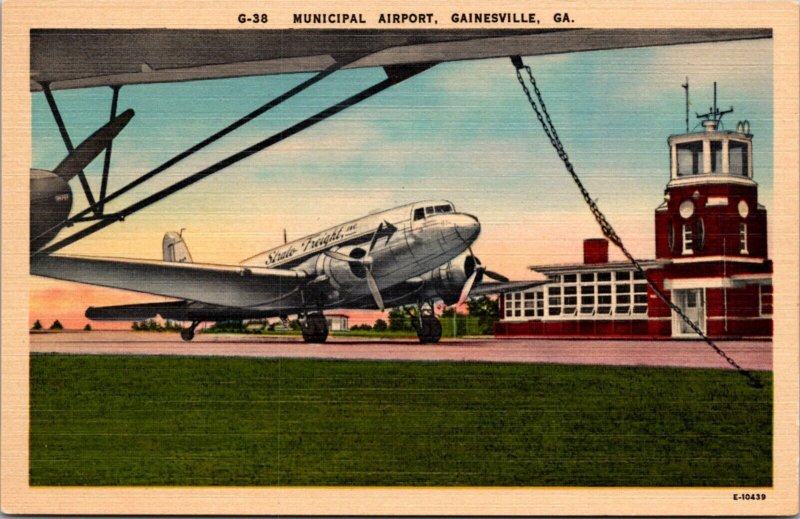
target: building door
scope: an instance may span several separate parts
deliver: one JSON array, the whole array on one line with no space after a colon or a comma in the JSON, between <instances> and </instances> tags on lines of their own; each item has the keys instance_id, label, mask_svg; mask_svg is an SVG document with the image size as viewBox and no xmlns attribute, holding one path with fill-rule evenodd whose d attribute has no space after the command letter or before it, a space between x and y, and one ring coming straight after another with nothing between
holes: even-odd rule
<instances>
[{"instance_id":1,"label":"building door","mask_svg":"<svg viewBox=\"0 0 800 519\"><path fill-rule=\"evenodd\" d=\"M687 317L705 333L705 309L704 290L700 288L690 289L674 290L675 303ZM696 332L679 315L673 314L673 336L683 336L685 337L696 336Z\"/></svg>"}]
</instances>

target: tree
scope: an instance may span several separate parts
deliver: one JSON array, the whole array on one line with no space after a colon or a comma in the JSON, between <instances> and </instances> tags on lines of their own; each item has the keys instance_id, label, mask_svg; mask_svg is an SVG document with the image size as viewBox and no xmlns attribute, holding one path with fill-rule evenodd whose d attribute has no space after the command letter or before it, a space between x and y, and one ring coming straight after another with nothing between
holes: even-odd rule
<instances>
[{"instance_id":1,"label":"tree","mask_svg":"<svg viewBox=\"0 0 800 519\"><path fill-rule=\"evenodd\" d=\"M36 320L31 329L31 330L38 331L43 329L43 327L40 321L38 320Z\"/></svg>"},{"instance_id":2,"label":"tree","mask_svg":"<svg viewBox=\"0 0 800 519\"><path fill-rule=\"evenodd\" d=\"M63 330L63 326L60 322L59 320L55 320L50 327L49 330Z\"/></svg>"},{"instance_id":3,"label":"tree","mask_svg":"<svg viewBox=\"0 0 800 519\"><path fill-rule=\"evenodd\" d=\"M412 328L411 323L405 311L401 308L390 310L388 317L388 329L392 331L398 331L411 330Z\"/></svg>"},{"instance_id":4,"label":"tree","mask_svg":"<svg viewBox=\"0 0 800 519\"><path fill-rule=\"evenodd\" d=\"M374 324L373 326L373 330L379 332L383 332L387 330L388 326L386 322L382 319L377 319Z\"/></svg>"},{"instance_id":5,"label":"tree","mask_svg":"<svg viewBox=\"0 0 800 519\"><path fill-rule=\"evenodd\" d=\"M135 321L133 321L131 327L133 331L140 331L140 326L139 322Z\"/></svg>"},{"instance_id":6,"label":"tree","mask_svg":"<svg viewBox=\"0 0 800 519\"><path fill-rule=\"evenodd\" d=\"M477 318L479 327L482 334L492 334L494 331L494 323L498 321L499 317L499 306L497 301L484 296L478 298L469 300L467 304L468 306L469 315Z\"/></svg>"},{"instance_id":7,"label":"tree","mask_svg":"<svg viewBox=\"0 0 800 519\"><path fill-rule=\"evenodd\" d=\"M454 307L446 307L442 312L441 317L454 317L457 315L456 312L456 308Z\"/></svg>"},{"instance_id":8,"label":"tree","mask_svg":"<svg viewBox=\"0 0 800 519\"><path fill-rule=\"evenodd\" d=\"M91 325L88 323L84 326L83 330L88 332L89 331L93 330L92 329Z\"/></svg>"}]
</instances>

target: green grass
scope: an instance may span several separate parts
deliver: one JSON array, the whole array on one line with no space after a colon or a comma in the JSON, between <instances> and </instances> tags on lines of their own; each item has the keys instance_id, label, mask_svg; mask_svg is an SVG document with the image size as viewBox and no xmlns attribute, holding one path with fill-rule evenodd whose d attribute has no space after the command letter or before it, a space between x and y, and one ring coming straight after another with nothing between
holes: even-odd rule
<instances>
[{"instance_id":1,"label":"green grass","mask_svg":"<svg viewBox=\"0 0 800 519\"><path fill-rule=\"evenodd\" d=\"M469 363L433 363L166 357L33 355L31 361L30 481L32 485L320 485L733 486L771 486L772 400L771 373L759 373L767 388L756 390L734 371L710 370Z\"/></svg>"}]
</instances>

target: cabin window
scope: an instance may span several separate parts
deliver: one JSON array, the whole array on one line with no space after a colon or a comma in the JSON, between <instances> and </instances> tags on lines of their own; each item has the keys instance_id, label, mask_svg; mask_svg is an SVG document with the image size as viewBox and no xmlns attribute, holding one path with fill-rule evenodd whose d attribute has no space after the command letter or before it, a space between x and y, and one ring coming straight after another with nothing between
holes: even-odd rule
<instances>
[{"instance_id":1,"label":"cabin window","mask_svg":"<svg viewBox=\"0 0 800 519\"><path fill-rule=\"evenodd\" d=\"M747 224L741 223L739 228L740 240L740 254L748 254L747 231Z\"/></svg>"},{"instance_id":2,"label":"cabin window","mask_svg":"<svg viewBox=\"0 0 800 519\"><path fill-rule=\"evenodd\" d=\"M439 206L435 206L435 212L438 213L446 213L453 212L452 206L448 205L437 205Z\"/></svg>"},{"instance_id":3,"label":"cabin window","mask_svg":"<svg viewBox=\"0 0 800 519\"><path fill-rule=\"evenodd\" d=\"M748 177L748 147L747 143L733 141L729 141L729 171L730 175L734 175Z\"/></svg>"},{"instance_id":4,"label":"cabin window","mask_svg":"<svg viewBox=\"0 0 800 519\"><path fill-rule=\"evenodd\" d=\"M425 215L425 211L424 208L418 208L414 210L414 221L424 219Z\"/></svg>"},{"instance_id":5,"label":"cabin window","mask_svg":"<svg viewBox=\"0 0 800 519\"><path fill-rule=\"evenodd\" d=\"M702 141L698 141L676 145L678 162L677 167L677 175L680 177L684 176L697 175L702 173L703 163L703 145Z\"/></svg>"},{"instance_id":6,"label":"cabin window","mask_svg":"<svg viewBox=\"0 0 800 519\"><path fill-rule=\"evenodd\" d=\"M722 173L722 141L710 141L711 165L711 173L716 174Z\"/></svg>"},{"instance_id":7,"label":"cabin window","mask_svg":"<svg viewBox=\"0 0 800 519\"><path fill-rule=\"evenodd\" d=\"M434 208L433 206L429 206L425 208L425 214L427 215L434 214Z\"/></svg>"}]
</instances>

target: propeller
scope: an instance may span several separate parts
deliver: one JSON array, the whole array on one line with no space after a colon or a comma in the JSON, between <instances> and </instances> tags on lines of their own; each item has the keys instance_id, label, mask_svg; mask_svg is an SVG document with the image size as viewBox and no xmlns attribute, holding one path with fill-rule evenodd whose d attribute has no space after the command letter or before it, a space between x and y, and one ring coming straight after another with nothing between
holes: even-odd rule
<instances>
[{"instance_id":1,"label":"propeller","mask_svg":"<svg viewBox=\"0 0 800 519\"><path fill-rule=\"evenodd\" d=\"M80 172L100 154L126 126L134 115L133 109L128 109L103 126L86 139L67 156L52 172L65 181L68 181Z\"/></svg>"},{"instance_id":2,"label":"propeller","mask_svg":"<svg viewBox=\"0 0 800 519\"><path fill-rule=\"evenodd\" d=\"M384 303L378 286L372 271L373 261L371 254L375 244L380 237L385 236L388 238L398 229L389 222L381 222L372 237L367 250L362 257L356 257L329 250L324 252L326 255L336 260L359 265L363 267L368 287L373 298L381 312L385 309Z\"/></svg>"},{"instance_id":3,"label":"propeller","mask_svg":"<svg viewBox=\"0 0 800 519\"><path fill-rule=\"evenodd\" d=\"M468 249L470 254L469 258L472 258L474 265L471 273L468 277L461 291L458 301L454 306L460 306L466 302L475 283L478 279L484 275L496 281L504 282L508 282L509 279L498 273L486 269L475 255L470 246Z\"/></svg>"}]
</instances>

